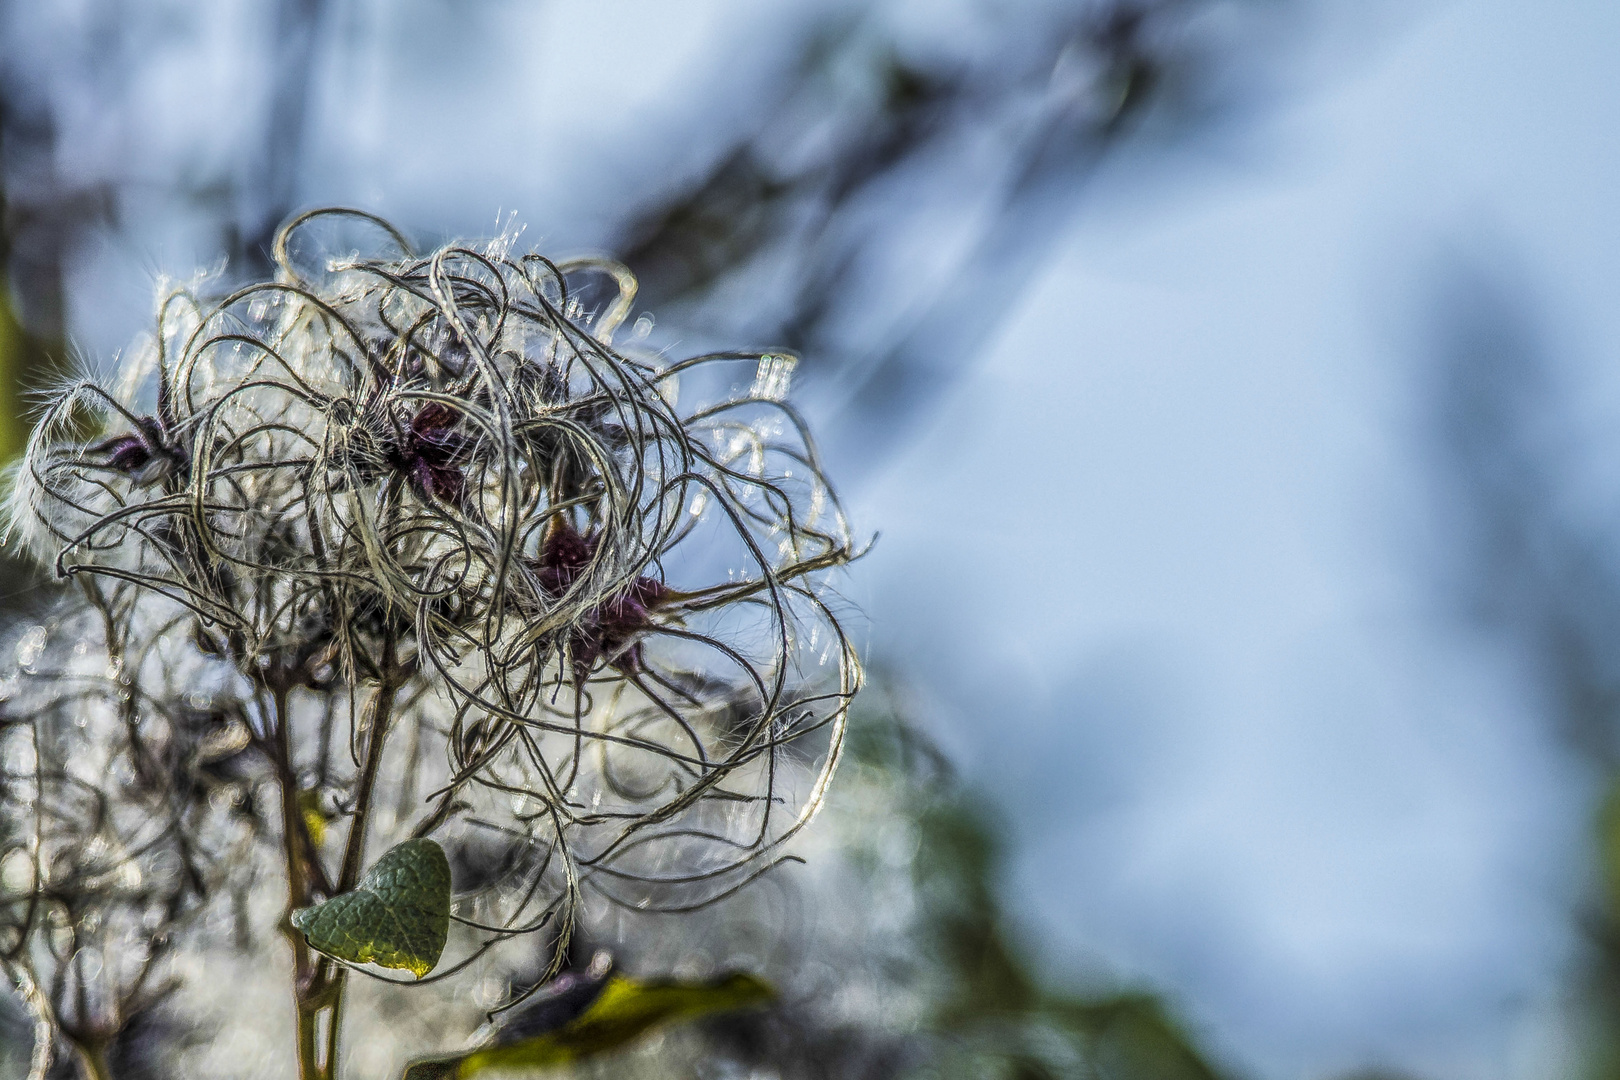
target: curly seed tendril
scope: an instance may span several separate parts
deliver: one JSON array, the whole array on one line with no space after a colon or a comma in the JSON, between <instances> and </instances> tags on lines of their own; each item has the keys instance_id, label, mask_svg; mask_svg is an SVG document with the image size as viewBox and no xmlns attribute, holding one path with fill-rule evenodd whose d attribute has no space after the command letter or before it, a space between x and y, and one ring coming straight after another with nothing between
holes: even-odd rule
<instances>
[{"instance_id":1,"label":"curly seed tendril","mask_svg":"<svg viewBox=\"0 0 1620 1080\"><path fill-rule=\"evenodd\" d=\"M33 435L12 494L14 527L57 574L139 594L129 613L243 680L246 724L267 747L282 734L298 776L344 815L371 810L367 759L380 758L398 812L373 816L379 832L503 846L498 870L458 884L457 917L481 936L460 967L509 936L549 927L560 957L587 896L644 910L686 911L732 894L784 858L783 844L816 813L836 764L860 668L828 576L857 555L849 526L801 416L784 399L791 357L719 352L676 362L613 340L634 305L635 278L610 260L513 256L509 239L418 254L387 223L352 210L321 210L291 221L276 240L277 277L208 302L195 290L174 292L161 306L155 336L122 390L82 380L54 398ZM358 231L377 255L329 254ZM703 405L682 406L681 384L716 390ZM343 879L317 860L313 896Z\"/></svg>"}]
</instances>

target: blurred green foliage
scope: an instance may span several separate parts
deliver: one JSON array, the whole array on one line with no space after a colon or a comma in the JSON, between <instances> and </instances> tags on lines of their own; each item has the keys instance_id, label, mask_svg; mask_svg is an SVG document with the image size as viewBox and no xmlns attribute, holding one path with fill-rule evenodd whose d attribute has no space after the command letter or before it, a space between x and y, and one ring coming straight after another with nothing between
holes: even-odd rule
<instances>
[{"instance_id":1,"label":"blurred green foliage","mask_svg":"<svg viewBox=\"0 0 1620 1080\"><path fill-rule=\"evenodd\" d=\"M1620 776L1613 779L1596 815L1597 862L1601 880L1602 901L1586 912L1582 923L1590 952L1585 958L1577 999L1581 1005L1581 1044L1583 1055L1581 1074L1594 1080L1613 1080L1620 1077Z\"/></svg>"},{"instance_id":2,"label":"blurred green foliage","mask_svg":"<svg viewBox=\"0 0 1620 1080\"><path fill-rule=\"evenodd\" d=\"M850 746L855 761L889 770L904 783L915 811L919 847L914 863L919 909L916 946L932 961L939 979L938 997L926 1036L929 1047L917 1078L1035 1080L1062 1077L1094 1077L1100 1080L1216 1080L1223 1075L1156 995L1132 990L1094 995L1074 993L1054 984L1031 962L1027 943L1003 910L998 888L1004 881L1004 841L985 799L952 776L941 755L917 730L893 715L866 716L855 724Z\"/></svg>"},{"instance_id":3,"label":"blurred green foliage","mask_svg":"<svg viewBox=\"0 0 1620 1080\"><path fill-rule=\"evenodd\" d=\"M608 978L597 996L581 1014L552 1029L509 1041L498 1039L493 1045L452 1057L415 1063L406 1070L401 1080L468 1080L473 1076L517 1070L545 1070L616 1049L660 1025L712 1013L740 1009L769 1000L774 994L766 984L750 975L735 973L707 983L685 983L677 981L644 982L616 975Z\"/></svg>"},{"instance_id":4,"label":"blurred green foliage","mask_svg":"<svg viewBox=\"0 0 1620 1080\"><path fill-rule=\"evenodd\" d=\"M9 283L0 272L0 460L8 460L21 450L26 437L23 400L23 389L28 372L38 367L42 358L38 347L17 320L11 301Z\"/></svg>"}]
</instances>

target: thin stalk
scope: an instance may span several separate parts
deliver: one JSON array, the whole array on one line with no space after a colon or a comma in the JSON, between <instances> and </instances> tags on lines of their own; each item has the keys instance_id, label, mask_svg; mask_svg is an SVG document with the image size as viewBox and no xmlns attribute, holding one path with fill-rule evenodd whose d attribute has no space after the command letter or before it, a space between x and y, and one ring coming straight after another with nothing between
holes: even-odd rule
<instances>
[{"instance_id":1,"label":"thin stalk","mask_svg":"<svg viewBox=\"0 0 1620 1080\"><path fill-rule=\"evenodd\" d=\"M306 851L304 826L298 800L297 776L293 764L286 689L278 688L272 691L274 711L275 764L281 795L283 846L288 878L288 900L281 927L292 945L294 960L294 1001L296 1013L299 1080L326 1080L326 1074L317 1058L316 1045L317 1018L322 1006L319 982L308 945L290 921L291 911L308 905L311 898L307 861L314 853Z\"/></svg>"},{"instance_id":2,"label":"thin stalk","mask_svg":"<svg viewBox=\"0 0 1620 1080\"><path fill-rule=\"evenodd\" d=\"M365 756L358 781L354 808L335 895L350 891L358 884L363 863L366 835L375 787L400 681L397 674L395 640L390 633L384 641L380 683L373 698ZM325 1034L324 1058L319 1072L311 1075L326 1080L336 1079L347 971L322 958L314 976L321 995L320 1007L330 1009ZM310 1061L314 1061L315 1028L310 1029Z\"/></svg>"},{"instance_id":3,"label":"thin stalk","mask_svg":"<svg viewBox=\"0 0 1620 1080\"><path fill-rule=\"evenodd\" d=\"M98 1041L77 1044L81 1063L87 1080L113 1080L113 1074L107 1060L105 1044Z\"/></svg>"},{"instance_id":4,"label":"thin stalk","mask_svg":"<svg viewBox=\"0 0 1620 1080\"><path fill-rule=\"evenodd\" d=\"M328 1027L326 1033L325 1066L327 1080L335 1080L339 1048L339 1041L346 986L343 969L339 969L334 981Z\"/></svg>"},{"instance_id":5,"label":"thin stalk","mask_svg":"<svg viewBox=\"0 0 1620 1080\"><path fill-rule=\"evenodd\" d=\"M354 809L337 888L339 893L352 890L358 882L363 862L366 834L375 782L380 766L399 682L395 669L395 642L390 634L385 640L380 684L374 698L365 758L359 778Z\"/></svg>"}]
</instances>

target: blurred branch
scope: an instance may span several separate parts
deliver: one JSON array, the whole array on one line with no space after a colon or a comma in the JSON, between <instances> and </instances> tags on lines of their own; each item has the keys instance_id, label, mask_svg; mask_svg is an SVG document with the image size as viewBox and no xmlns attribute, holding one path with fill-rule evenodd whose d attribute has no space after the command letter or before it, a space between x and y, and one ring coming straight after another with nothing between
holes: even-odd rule
<instances>
[{"instance_id":1,"label":"blurred branch","mask_svg":"<svg viewBox=\"0 0 1620 1080\"><path fill-rule=\"evenodd\" d=\"M1580 1074L1603 1079L1620 1073L1620 537L1602 516L1583 515L1575 488L1581 447L1570 438L1572 402L1559 394L1552 363L1542 349L1524 297L1480 269L1467 266L1454 275L1440 299L1432 387L1441 495L1451 500L1457 529L1446 555L1457 597L1468 616L1504 635L1528 664L1559 734L1606 778L1610 790L1595 818L1598 861L1603 894L1578 917L1587 940L1574 999L1583 1042Z\"/></svg>"},{"instance_id":2,"label":"blurred branch","mask_svg":"<svg viewBox=\"0 0 1620 1080\"><path fill-rule=\"evenodd\" d=\"M1022 25L977 46L974 62L925 64L907 59L867 21L822 28L811 36L783 90L750 131L721 152L695 181L651 202L621 227L615 247L642 279L648 306L697 305L739 273L784 281L782 302L750 326L750 332L803 354L836 385L864 458L879 458L989 340L1017 296L1058 243L1089 178L1145 113L1191 81L1192 56L1182 43L1193 15L1212 5L1201 0L1119 0L1063 13L1037 34ZM912 208L899 192L922 191L965 141L989 138L1004 148L999 176L967 195L989 206L969 208L984 220L967 251L941 276L922 266L933 284L876 334L870 333L871 276L917 275L877 263L896 254L896 221Z\"/></svg>"},{"instance_id":3,"label":"blurred branch","mask_svg":"<svg viewBox=\"0 0 1620 1080\"><path fill-rule=\"evenodd\" d=\"M62 182L54 167L55 126L48 106L10 72L0 73L0 461L20 451L27 434L26 394L47 382L65 341L63 278L64 262L82 227L112 217L111 190L101 185L74 187Z\"/></svg>"},{"instance_id":4,"label":"blurred branch","mask_svg":"<svg viewBox=\"0 0 1620 1080\"><path fill-rule=\"evenodd\" d=\"M238 217L227 229L233 272L247 279L256 280L272 272L271 246L275 233L297 207L298 180L307 141L309 103L326 0L279 0L276 6L270 49L269 107L259 161L242 176Z\"/></svg>"},{"instance_id":5,"label":"blurred branch","mask_svg":"<svg viewBox=\"0 0 1620 1080\"><path fill-rule=\"evenodd\" d=\"M1476 273L1458 274L1444 299L1437 342L1434 396L1444 490L1453 495L1461 541L1450 550L1458 597L1471 616L1510 635L1533 664L1561 731L1573 746L1608 771L1620 768L1620 536L1577 516L1569 482L1576 471L1565 412L1570 404L1559 399L1523 300L1492 278Z\"/></svg>"}]
</instances>

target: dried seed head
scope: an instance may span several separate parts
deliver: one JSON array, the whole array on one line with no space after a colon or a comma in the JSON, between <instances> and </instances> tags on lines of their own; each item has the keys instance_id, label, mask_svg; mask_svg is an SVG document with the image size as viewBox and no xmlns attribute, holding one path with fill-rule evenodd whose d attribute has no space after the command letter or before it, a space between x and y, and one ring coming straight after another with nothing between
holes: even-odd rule
<instances>
[{"instance_id":1,"label":"dried seed head","mask_svg":"<svg viewBox=\"0 0 1620 1080\"><path fill-rule=\"evenodd\" d=\"M439 836L455 852L490 829L512 852L503 869L457 903L491 941L548 926L559 957L589 896L642 909L685 910L727 896L776 863L783 844L815 814L839 757L844 722L861 673L827 577L856 555L849 527L799 416L785 400L791 357L724 353L678 362L613 346L614 333L633 308L635 279L608 260L512 257L507 240L414 254L389 226L351 211L322 211L294 220L276 242L281 274L207 304L183 291L165 300L144 364L155 405L137 408L138 393L77 383L49 407L30 444L11 496L14 527L46 564L110 597L108 641L181 650L237 673L236 710L258 746L271 735L264 701L293 699L320 723L290 737L306 782L344 802L366 740L413 732L394 834ZM382 255L325 259L318 250L342 226L358 222L386 237ZM370 732L360 703L382 685L401 696L394 728ZM734 387L688 409L675 391L682 380Z\"/></svg>"}]
</instances>

